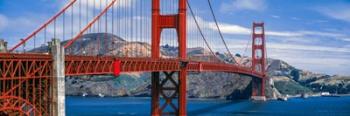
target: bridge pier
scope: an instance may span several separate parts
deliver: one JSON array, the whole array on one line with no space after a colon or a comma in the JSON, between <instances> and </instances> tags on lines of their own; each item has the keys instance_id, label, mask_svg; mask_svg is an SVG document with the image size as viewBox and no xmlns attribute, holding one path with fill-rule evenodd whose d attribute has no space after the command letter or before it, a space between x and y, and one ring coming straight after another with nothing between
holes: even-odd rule
<instances>
[{"instance_id":1,"label":"bridge pier","mask_svg":"<svg viewBox=\"0 0 350 116\"><path fill-rule=\"evenodd\" d=\"M1 39L0 40L0 53L6 53L7 51L7 42L5 40Z\"/></svg>"},{"instance_id":2,"label":"bridge pier","mask_svg":"<svg viewBox=\"0 0 350 116\"><path fill-rule=\"evenodd\" d=\"M173 71L175 72L164 72L165 77L161 78L160 72L153 72L152 75L152 107L151 111L153 116L168 115L179 115L183 116L186 115L186 78L187 72L181 71L177 72ZM162 97L165 100L161 100ZM177 73L178 77L175 76Z\"/></svg>"},{"instance_id":3,"label":"bridge pier","mask_svg":"<svg viewBox=\"0 0 350 116\"><path fill-rule=\"evenodd\" d=\"M52 96L52 100L50 104L51 114L51 116L65 116L65 62L65 55L63 46L61 46L60 41L59 39L54 39L48 44L50 44L51 56L52 54L53 62L53 69L52 82L50 92Z\"/></svg>"},{"instance_id":4,"label":"bridge pier","mask_svg":"<svg viewBox=\"0 0 350 116\"><path fill-rule=\"evenodd\" d=\"M260 101L266 101L265 92L265 79L263 78L252 78L251 85L252 83L252 93L251 100Z\"/></svg>"}]
</instances>

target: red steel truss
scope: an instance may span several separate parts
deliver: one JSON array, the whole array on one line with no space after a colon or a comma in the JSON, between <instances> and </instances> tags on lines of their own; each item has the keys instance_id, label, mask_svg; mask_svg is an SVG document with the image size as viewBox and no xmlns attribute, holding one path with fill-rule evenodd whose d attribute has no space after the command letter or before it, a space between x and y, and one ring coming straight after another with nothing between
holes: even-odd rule
<instances>
[{"instance_id":1,"label":"red steel truss","mask_svg":"<svg viewBox=\"0 0 350 116\"><path fill-rule=\"evenodd\" d=\"M109 57L83 56L66 56L65 61L65 76L90 75L98 75L115 74L115 69L119 69L120 72L164 72L165 76L165 79L157 78L159 97L162 96L166 101L163 105L159 106L159 111L164 111L166 106L170 106L175 112L158 112L161 114L178 114L179 107L172 102L178 95L179 89L179 80L175 81L176 77L174 75L175 73L183 70L195 72L224 72L235 73L254 76L254 77L263 79L264 75L259 72L252 71L251 69L235 65L215 63L213 62L200 62L177 59L162 59L142 58L131 58ZM50 114L49 100L51 95L50 91L50 78L52 74L52 57L48 54L20 54L0 53L0 75L1 73L0 81L1 85L0 104L1 107L0 112L4 111L8 114L15 113L11 111L16 111L23 114L28 114L45 115ZM24 105L33 110L23 109L18 109L20 104ZM174 86L170 87L166 86L169 82ZM115 62L119 62L121 65L115 65ZM174 94L164 94L169 92ZM160 77L159 73L155 75Z\"/></svg>"},{"instance_id":2,"label":"red steel truss","mask_svg":"<svg viewBox=\"0 0 350 116\"><path fill-rule=\"evenodd\" d=\"M165 72L180 71L185 67L187 71L194 72L221 72L236 73L245 75L249 75L253 76L257 78L261 78L264 76L260 73L252 70L248 67L240 67L242 66L228 64L211 62L201 62L188 60L174 59L160 59L154 60L150 58L134 58L112 57L83 56L65 56L65 76L90 75L97 75L114 74L114 70L116 67L112 64L120 60L120 72L156 72L154 71ZM37 78L42 77L51 77L52 61L51 55L43 54L20 54L0 53L0 72L1 76L0 80L27 79Z\"/></svg>"},{"instance_id":3,"label":"red steel truss","mask_svg":"<svg viewBox=\"0 0 350 116\"><path fill-rule=\"evenodd\" d=\"M0 85L1 83L0 90L1 91L0 98L0 115L50 115L50 109L49 105L51 96L50 92L50 88L52 67L52 61L49 57L49 55L24 54L20 55L5 55L1 54L0 57ZM37 58L40 57L40 59Z\"/></svg>"}]
</instances>

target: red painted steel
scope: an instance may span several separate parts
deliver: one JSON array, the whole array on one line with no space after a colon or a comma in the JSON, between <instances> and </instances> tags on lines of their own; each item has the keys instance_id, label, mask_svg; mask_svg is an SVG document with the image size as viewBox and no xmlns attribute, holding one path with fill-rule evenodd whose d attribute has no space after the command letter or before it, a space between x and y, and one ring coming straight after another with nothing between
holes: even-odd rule
<instances>
[{"instance_id":1,"label":"red painted steel","mask_svg":"<svg viewBox=\"0 0 350 116\"><path fill-rule=\"evenodd\" d=\"M263 79L263 75L261 73L252 71L248 68L244 68L234 65L224 64L209 62L204 62L186 61L178 59L163 59L153 60L150 58L126 58L104 57L80 56L66 56L65 67L65 72L67 76L90 75L103 75L108 74L112 75L115 74L115 62L120 60L120 72L171 72L175 71L177 72L183 70L182 63L187 62L187 67L185 67L187 71L199 72L203 71L208 72L222 72L237 73L246 75L250 75L255 77ZM50 55L40 54L0 54L0 63L1 67L0 69L1 75L0 82L3 86L2 87L1 96L6 96L11 95L18 91L23 83L28 85L28 82L32 80L41 81L45 81L45 85L36 85L37 88L46 87L43 89L47 90L50 82L49 83L47 79L52 76L52 60ZM38 96L41 96L49 93L46 91L39 91L43 93ZM15 81L15 84L9 84ZM46 103L44 101L40 100L42 103ZM28 99L28 96L23 97ZM162 87L158 85L158 88Z\"/></svg>"},{"instance_id":2,"label":"red painted steel","mask_svg":"<svg viewBox=\"0 0 350 116\"><path fill-rule=\"evenodd\" d=\"M113 63L114 72L114 76L119 76L120 74L121 61L119 60L115 60Z\"/></svg>"},{"instance_id":3,"label":"red painted steel","mask_svg":"<svg viewBox=\"0 0 350 116\"><path fill-rule=\"evenodd\" d=\"M183 70L195 72L223 72L236 73L240 74L249 75L259 78L263 78L263 74L262 76L261 73L253 71L249 68L239 67L241 66L220 63L208 62L200 62L177 59L158 59L154 60L150 58L127 58L107 57L85 56L66 56L65 66L65 70L66 76L91 75L104 75L108 74L111 75L115 74L115 70L114 66L116 61L120 61L120 72L180 72ZM16 93L13 91L18 91L19 85L22 83L26 84L31 80L47 80L52 74L52 60L50 55L42 54L0 54L0 63L1 67L0 70L1 74L0 83L2 83L2 86L9 86L12 88L6 87L0 87L3 89L0 96L7 96ZM39 99L48 98L48 91L42 91L41 95L45 95L47 97L42 97L36 96L35 98ZM46 84L40 86L46 87L43 89L47 90L50 82L45 81ZM17 85L8 84L12 81L16 81ZM44 112L47 112L41 114L45 114L48 112L49 108L46 107ZM158 91L164 86L157 85ZM160 82L160 78L154 78L156 82ZM187 63L187 66L183 67L183 63ZM38 86L40 85L35 85L36 88L42 88ZM23 97L31 100L33 99L27 97ZM180 73L181 76L186 74ZM182 88L178 88L180 92ZM41 104L45 103L43 100ZM159 92L157 95L159 96Z\"/></svg>"},{"instance_id":4,"label":"red painted steel","mask_svg":"<svg viewBox=\"0 0 350 116\"><path fill-rule=\"evenodd\" d=\"M4 115L24 115L29 116L38 115L42 115L36 107L37 106L35 106L27 100L20 97L14 96L1 96L0 99L0 104L2 104L0 108L0 113L4 113Z\"/></svg>"},{"instance_id":5,"label":"red painted steel","mask_svg":"<svg viewBox=\"0 0 350 116\"><path fill-rule=\"evenodd\" d=\"M177 14L165 15L160 14L160 4L161 0L152 0L152 39L151 52L152 60L156 60L160 58L160 48L161 34L163 29L167 28L171 28L176 29L178 37L178 45L179 45L178 49L179 53L178 55L179 59L185 60L187 58L186 53L186 17L187 13L186 10L186 6L187 0L179 0L178 4L179 8ZM180 91L175 91L176 94L178 94L178 107L173 109L176 110L172 114L182 115L186 115L186 84L187 70L186 66L182 68L179 63L180 62L175 63L177 68L181 67L180 69L171 71L178 71L178 84L177 89ZM153 72L152 75L152 115L158 115L167 114L164 109L165 108L160 108L159 103L160 95L159 97L160 89L165 85L159 85L159 72ZM175 99L173 96L170 100ZM176 107L175 104L171 106Z\"/></svg>"},{"instance_id":6,"label":"red painted steel","mask_svg":"<svg viewBox=\"0 0 350 116\"><path fill-rule=\"evenodd\" d=\"M0 115L40 115L50 115L49 99L51 95L50 92L50 87L52 71L52 61L49 55L33 54L19 54L15 55L9 54L1 54L0 57L0 106Z\"/></svg>"},{"instance_id":7,"label":"red painted steel","mask_svg":"<svg viewBox=\"0 0 350 116\"><path fill-rule=\"evenodd\" d=\"M258 80L252 82L253 85L252 96L256 96L260 93L260 95L258 96L265 96L265 80L267 75L266 74L266 55L265 38L265 34L264 23L253 23L252 34L252 41L253 39L252 46L252 70L257 72L260 73L262 78ZM259 89L260 88L260 91L258 93ZM257 86L260 85L260 86L261 87Z\"/></svg>"},{"instance_id":8,"label":"red painted steel","mask_svg":"<svg viewBox=\"0 0 350 116\"><path fill-rule=\"evenodd\" d=\"M107 74L114 75L114 65L113 65L116 61L120 61L120 73L131 72L162 72L181 71L181 64L185 62L187 63L186 70L190 72L219 72L236 73L245 75L249 75L258 78L263 78L264 74L263 76L260 72L253 71L249 68L236 65L222 63L210 62L201 62L188 60L174 59L158 59L154 60L151 58L136 58L104 56L65 56L65 75L69 76L82 75L102 75ZM36 73L39 72L47 72L52 69L52 60L50 55L46 54L28 54L0 53L0 61L1 65L0 70L2 78L0 80L6 80L5 76L6 77L21 78L35 78L25 74L35 74L41 77L47 77L51 76L50 73ZM31 69L15 68L16 67L27 67L22 63L14 63L19 61L24 62L37 62L32 64L37 66ZM17 72L23 72L21 73L15 73Z\"/></svg>"}]
</instances>

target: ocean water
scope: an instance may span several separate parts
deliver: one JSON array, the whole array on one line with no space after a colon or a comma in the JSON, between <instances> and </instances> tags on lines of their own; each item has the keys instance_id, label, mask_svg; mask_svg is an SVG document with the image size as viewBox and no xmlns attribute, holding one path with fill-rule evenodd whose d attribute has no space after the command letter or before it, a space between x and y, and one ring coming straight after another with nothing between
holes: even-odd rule
<instances>
[{"instance_id":1,"label":"ocean water","mask_svg":"<svg viewBox=\"0 0 350 116\"><path fill-rule=\"evenodd\" d=\"M264 102L254 102L247 100L204 100L194 99L188 100L187 111L188 115L209 116L213 115L217 116L236 115L251 115L266 116L264 115L279 116L281 115L286 116L323 116L321 115L330 116L350 116L350 97L311 97L306 99L298 98L293 98L286 101L279 101L275 100ZM66 100L66 110L67 116L110 116L125 115L144 116L150 114L150 98L130 97L117 97L119 98L107 97L102 98L96 97L73 97L69 96Z\"/></svg>"}]
</instances>

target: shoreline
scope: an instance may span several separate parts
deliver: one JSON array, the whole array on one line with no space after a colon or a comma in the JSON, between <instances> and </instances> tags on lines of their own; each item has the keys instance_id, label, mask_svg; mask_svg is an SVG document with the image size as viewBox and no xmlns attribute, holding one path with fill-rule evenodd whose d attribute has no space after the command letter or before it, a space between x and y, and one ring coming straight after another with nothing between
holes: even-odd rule
<instances>
[{"instance_id":1,"label":"shoreline","mask_svg":"<svg viewBox=\"0 0 350 116\"><path fill-rule=\"evenodd\" d=\"M326 96L322 96L320 93L317 93L313 94L308 94L307 93L308 97L324 97ZM302 98L301 95L302 94L299 95L287 96L283 96L289 98L287 99L292 98ZM340 96L338 97L343 97L350 96L350 94L331 94L333 95ZM307 99L306 97L305 99Z\"/></svg>"},{"instance_id":2,"label":"shoreline","mask_svg":"<svg viewBox=\"0 0 350 116\"><path fill-rule=\"evenodd\" d=\"M97 95L87 96L71 95L66 95L66 97L78 97L95 98L151 98L151 96L108 96L100 97ZM189 100L224 100L231 101L233 100L229 100L225 98L186 98ZM301 98L301 95L292 95L294 96L290 96L286 97L289 99L290 97L291 99L294 98ZM319 94L312 94L307 97L324 97ZM350 96L350 94L334 94L341 97L345 97ZM272 100L276 100L279 98L267 98L267 101ZM250 100L250 98L246 98L248 99L234 99L237 100ZM306 97L305 99L307 99Z\"/></svg>"}]
</instances>

